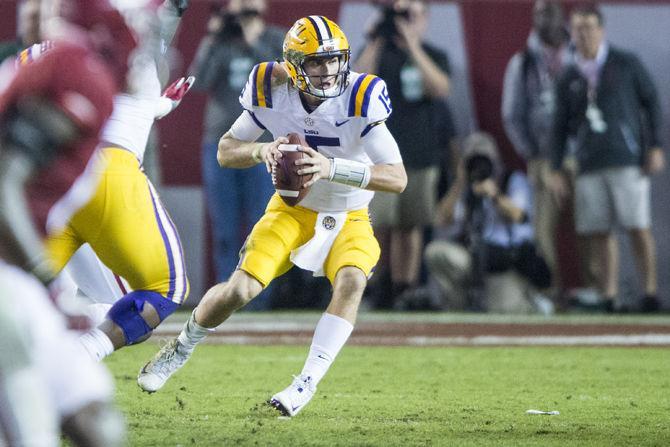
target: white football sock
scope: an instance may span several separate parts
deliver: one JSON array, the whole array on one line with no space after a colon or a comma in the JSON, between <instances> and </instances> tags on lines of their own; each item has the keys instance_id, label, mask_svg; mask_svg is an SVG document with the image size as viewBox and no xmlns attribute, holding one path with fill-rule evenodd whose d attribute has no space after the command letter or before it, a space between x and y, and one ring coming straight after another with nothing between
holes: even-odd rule
<instances>
[{"instance_id":1,"label":"white football sock","mask_svg":"<svg viewBox=\"0 0 670 447\"><path fill-rule=\"evenodd\" d=\"M79 337L79 341L92 359L99 362L114 351L113 345L109 337L104 332L97 328L95 328Z\"/></svg>"},{"instance_id":2,"label":"white football sock","mask_svg":"<svg viewBox=\"0 0 670 447\"><path fill-rule=\"evenodd\" d=\"M194 310L178 337L179 342L187 351L192 351L198 343L204 339L209 333L214 332L214 328L207 328L200 325L195 321L195 308Z\"/></svg>"},{"instance_id":3,"label":"white football sock","mask_svg":"<svg viewBox=\"0 0 670 447\"><path fill-rule=\"evenodd\" d=\"M324 313L318 323L315 330L308 357L306 361L301 374L311 377L315 385L323 378L333 361L348 339L354 327L351 323L340 317L328 313Z\"/></svg>"}]
</instances>

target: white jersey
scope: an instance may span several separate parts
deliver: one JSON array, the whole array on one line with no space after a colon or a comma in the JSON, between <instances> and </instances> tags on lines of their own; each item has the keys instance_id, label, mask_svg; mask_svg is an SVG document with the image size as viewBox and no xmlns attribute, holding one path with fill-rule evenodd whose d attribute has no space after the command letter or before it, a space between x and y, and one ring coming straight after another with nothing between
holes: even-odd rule
<instances>
[{"instance_id":1,"label":"white jersey","mask_svg":"<svg viewBox=\"0 0 670 447\"><path fill-rule=\"evenodd\" d=\"M161 97L161 88L155 64L152 60L140 67L135 68L134 76L141 78L141 82L135 83L142 88L132 94L123 93L115 96L113 112L104 127L101 136L101 141L117 145L130 151L136 155L141 164L143 159L151 128L155 120L158 104Z\"/></svg>"},{"instance_id":2,"label":"white jersey","mask_svg":"<svg viewBox=\"0 0 670 447\"><path fill-rule=\"evenodd\" d=\"M373 127L387 119L392 111L385 82L377 76L350 72L348 86L340 96L328 99L310 113L305 107L298 91L288 83L271 87L271 74L274 62L258 64L253 70L240 98L243 108L249 112L258 126L269 130L275 139L293 132L304 136L307 143L326 157L340 158L357 161L370 165L402 162L396 145L381 153L370 153L365 149L363 140ZM373 192L321 179L315 183L299 205L320 212L335 212L365 208L373 197Z\"/></svg>"},{"instance_id":3,"label":"white jersey","mask_svg":"<svg viewBox=\"0 0 670 447\"><path fill-rule=\"evenodd\" d=\"M68 330L63 317L49 299L47 290L31 275L16 267L10 266L0 259L0 299L9 304L3 308L12 314L6 314L0 309L3 318L4 332L11 331L14 324L18 326L19 334L29 347L31 358L41 375L48 394L48 399L61 420L74 414L92 403L109 401L113 394L113 381L103 364L93 361L82 348L78 338L79 334ZM0 400L3 410L8 403L1 401L7 397L3 391ZM0 360L0 371L4 367ZM3 357L8 355L3 350Z\"/></svg>"}]
</instances>

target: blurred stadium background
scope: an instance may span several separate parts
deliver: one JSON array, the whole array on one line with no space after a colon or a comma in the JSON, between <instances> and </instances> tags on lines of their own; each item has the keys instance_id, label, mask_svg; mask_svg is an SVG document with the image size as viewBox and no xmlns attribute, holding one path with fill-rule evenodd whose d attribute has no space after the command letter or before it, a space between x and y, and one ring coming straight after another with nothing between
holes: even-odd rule
<instances>
[{"instance_id":1,"label":"blurred stadium background","mask_svg":"<svg viewBox=\"0 0 670 447\"><path fill-rule=\"evenodd\" d=\"M517 168L521 163L504 135L500 115L500 103L503 75L507 62L513 53L524 45L530 27L532 0L460 0L456 1L431 1L431 17L428 41L448 52L453 69L451 102L459 134L463 135L476 128L491 132L500 143L505 163ZM161 175L161 193L182 235L192 286L190 305L195 305L206 288L213 280L200 175L200 148L205 95L193 92L176 111L158 123L158 164ZM617 45L634 50L650 70L660 94L664 115L666 142L670 140L670 48L667 44L670 39L670 0L611 0L601 2L609 39ZM375 7L369 1L307 0L269 0L268 22L287 27L298 17L315 13L328 16L338 22L351 40L354 58L363 45L366 25L373 15ZM659 295L665 303L670 299L670 232L664 230L670 227L670 169L653 180L653 217L658 253ZM224 5L225 1L193 0L176 38L171 78L184 74L192 60L198 44L204 33L207 19L213 7ZM0 41L13 39L16 29L16 0L0 0ZM622 258L621 293L635 290L635 269L631 258ZM564 263L563 268L568 287L577 285L576 263ZM574 250L569 233L564 231L561 235L560 249L569 259ZM567 8L580 2L573 0L565 0ZM621 253L630 253L624 245Z\"/></svg>"}]
</instances>

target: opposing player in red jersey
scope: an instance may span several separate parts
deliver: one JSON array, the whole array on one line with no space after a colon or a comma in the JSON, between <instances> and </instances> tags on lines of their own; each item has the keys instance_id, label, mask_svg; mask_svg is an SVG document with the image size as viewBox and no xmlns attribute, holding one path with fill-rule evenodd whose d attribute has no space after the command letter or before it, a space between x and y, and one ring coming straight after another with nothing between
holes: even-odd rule
<instances>
[{"instance_id":1,"label":"opposing player in red jersey","mask_svg":"<svg viewBox=\"0 0 670 447\"><path fill-rule=\"evenodd\" d=\"M43 237L61 228L70 215L85 203L97 183L90 166L99 161L93 156L101 127L111 112L113 95L124 84L128 58L136 43L118 12L104 0L64 0L58 3L63 12L53 35L57 45L38 60L19 69L0 97L0 291L0 340L8 343L0 359L0 419L1 433L10 445L59 445L58 424L76 445L97 446L114 446L122 443L123 427L121 420L111 406L113 383L104 368L89 359L66 328L61 316L49 300L47 288L55 274L44 252Z\"/></svg>"}]
</instances>

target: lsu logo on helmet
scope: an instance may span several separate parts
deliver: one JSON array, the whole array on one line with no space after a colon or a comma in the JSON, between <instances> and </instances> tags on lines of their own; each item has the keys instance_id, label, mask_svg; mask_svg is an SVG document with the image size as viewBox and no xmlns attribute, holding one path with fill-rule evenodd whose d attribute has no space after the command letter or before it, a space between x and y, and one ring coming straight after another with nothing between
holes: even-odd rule
<instances>
[{"instance_id":1,"label":"lsu logo on helmet","mask_svg":"<svg viewBox=\"0 0 670 447\"><path fill-rule=\"evenodd\" d=\"M323 16L309 16L298 19L286 35L283 45L283 55L286 69L295 87L304 93L321 98L332 98L340 95L346 90L349 72L350 47L346 36L336 23ZM309 58L331 58L336 56L339 61L339 68L337 72L335 85L326 89L317 87L312 84L304 69L304 61Z\"/></svg>"}]
</instances>

